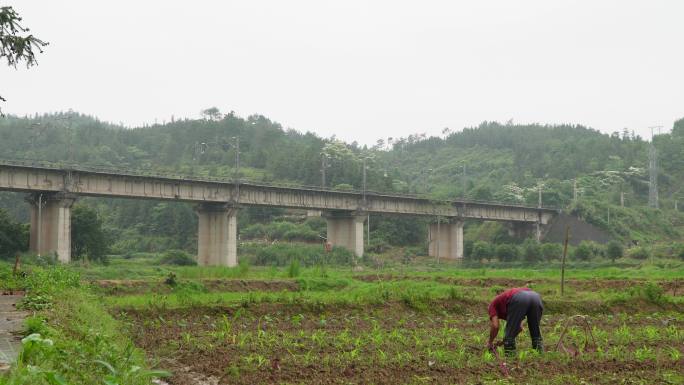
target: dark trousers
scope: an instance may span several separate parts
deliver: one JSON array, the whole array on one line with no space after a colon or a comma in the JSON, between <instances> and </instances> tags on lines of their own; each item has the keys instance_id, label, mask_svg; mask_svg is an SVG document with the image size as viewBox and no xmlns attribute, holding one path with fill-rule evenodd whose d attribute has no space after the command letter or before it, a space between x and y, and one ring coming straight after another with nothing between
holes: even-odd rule
<instances>
[{"instance_id":1,"label":"dark trousers","mask_svg":"<svg viewBox=\"0 0 684 385\"><path fill-rule=\"evenodd\" d=\"M521 323L526 316L532 341L532 347L542 353L543 349L542 338L540 330L540 323L543 311L543 305L539 294L533 291L520 291L513 295L510 300L507 307L507 320L503 342L505 352L509 355L514 354L516 347L515 340L520 330Z\"/></svg>"}]
</instances>

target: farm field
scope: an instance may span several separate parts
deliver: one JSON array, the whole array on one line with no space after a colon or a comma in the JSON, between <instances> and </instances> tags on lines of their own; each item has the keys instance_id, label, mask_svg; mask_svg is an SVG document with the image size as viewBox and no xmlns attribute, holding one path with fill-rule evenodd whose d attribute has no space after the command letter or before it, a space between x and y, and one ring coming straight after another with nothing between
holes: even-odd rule
<instances>
[{"instance_id":1,"label":"farm field","mask_svg":"<svg viewBox=\"0 0 684 385\"><path fill-rule=\"evenodd\" d=\"M138 348L142 348L151 364L174 372L168 384L247 384L270 383L297 384L507 384L679 384L684 382L684 276L681 265L674 268L657 267L582 269L570 270L563 297L556 270L509 269L505 270L461 269L451 266L425 268L420 271L390 269L353 272L349 269L313 268L294 272L284 269L241 267L232 269L176 268L171 272L150 269L133 280L117 279L115 266L81 273L89 278L109 313L121 323ZM542 356L531 350L528 331L520 333L516 357L506 359L506 368L502 367L503 350L493 354L485 350L488 330L486 306L500 289L528 285L542 295L545 305L542 329L546 351Z\"/></svg>"}]
</instances>

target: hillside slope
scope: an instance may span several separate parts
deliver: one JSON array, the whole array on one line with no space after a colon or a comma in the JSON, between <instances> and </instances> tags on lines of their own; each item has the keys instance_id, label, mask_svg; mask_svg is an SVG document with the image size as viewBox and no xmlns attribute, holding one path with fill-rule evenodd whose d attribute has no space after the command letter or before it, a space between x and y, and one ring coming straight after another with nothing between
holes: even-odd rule
<instances>
[{"instance_id":1,"label":"hillside slope","mask_svg":"<svg viewBox=\"0 0 684 385\"><path fill-rule=\"evenodd\" d=\"M684 236L682 208L674 210L675 200L684 200L684 119L676 122L672 132L653 138L659 157L660 210L648 208L648 151L650 143L626 131L609 135L581 126L562 125L554 126L501 124L490 122L439 138L416 135L405 138L388 138L369 148L328 139L282 127L262 116L256 115L244 119L230 114L130 129L102 122L94 118L72 112L23 118L9 116L0 119L0 152L5 159L32 159L129 169L142 169L186 175L202 175L231 178L235 176L236 140L239 136L241 178L312 185L321 185L321 168L325 167L327 187L360 188L362 184L362 163L366 160L369 190L417 193L437 198L464 198L531 204L537 204L540 185L544 205L558 207L604 229L623 241L682 240ZM109 226L121 233L137 227L142 235L172 236L172 231L192 232L193 211L187 205L102 199L92 201L103 213ZM0 194L0 207L9 208L15 216L26 221L17 194ZM265 213L252 210L246 214L245 222L258 221ZM168 218L165 226L155 225L151 218ZM184 247L192 242L187 240L176 246ZM470 234L483 232L470 230Z\"/></svg>"}]
</instances>

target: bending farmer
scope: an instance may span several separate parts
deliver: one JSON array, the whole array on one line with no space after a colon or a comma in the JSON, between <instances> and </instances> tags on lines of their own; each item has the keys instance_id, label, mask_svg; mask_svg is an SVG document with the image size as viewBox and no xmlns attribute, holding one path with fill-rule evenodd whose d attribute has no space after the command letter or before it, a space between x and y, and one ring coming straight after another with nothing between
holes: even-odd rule
<instances>
[{"instance_id":1,"label":"bending farmer","mask_svg":"<svg viewBox=\"0 0 684 385\"><path fill-rule=\"evenodd\" d=\"M515 339L522 330L522 322L526 316L532 341L533 348L540 352L543 352L542 338L540 330L540 323L543 310L543 306L541 298L539 294L527 288L514 288L505 291L495 297L489 306L488 311L490 319L490 334L488 344L489 349L494 349L494 341L498 334L499 330L499 319L506 320L506 325L503 342L504 348L507 355L512 355L515 351Z\"/></svg>"}]
</instances>

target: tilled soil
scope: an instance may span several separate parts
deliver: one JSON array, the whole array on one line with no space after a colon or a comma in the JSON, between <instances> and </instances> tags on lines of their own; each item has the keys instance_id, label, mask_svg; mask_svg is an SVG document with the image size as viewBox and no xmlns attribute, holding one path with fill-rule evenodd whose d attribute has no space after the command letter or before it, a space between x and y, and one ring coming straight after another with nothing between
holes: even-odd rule
<instances>
[{"instance_id":1,"label":"tilled soil","mask_svg":"<svg viewBox=\"0 0 684 385\"><path fill-rule=\"evenodd\" d=\"M580 360L566 364L527 362L523 364L515 363L509 365L509 376L504 376L499 370L498 364L489 364L476 368L459 368L440 365L431 367L425 363L412 363L402 366L355 365L344 367L321 367L317 365L295 366L273 365L273 360L262 370L238 373L217 373L208 377L193 371L185 371L175 376L169 383L175 385L198 385L199 381L209 384L309 384L317 385L334 384L376 384L380 385L407 384L476 384L501 383L530 384L546 383L551 378L559 378L557 384L666 384L663 374L680 372L684 361L659 363L645 362L596 362ZM205 361L193 367L194 370L216 372L212 368L225 362L219 361Z\"/></svg>"},{"instance_id":2,"label":"tilled soil","mask_svg":"<svg viewBox=\"0 0 684 385\"><path fill-rule=\"evenodd\" d=\"M174 385L287 383L296 384L397 384L413 383L450 384L483 384L502 379L503 375L496 360L485 361L481 359L488 326L484 303L444 301L425 311L418 311L398 302L364 306L342 306L315 308L294 304L259 304L246 307L213 307L156 311L128 311L118 314L129 322L137 345L159 360L176 374L169 382ZM638 360L631 356L618 360L590 355L569 356L556 354L538 359L509 360L511 383L542 383L567 384L576 383L607 384L620 383L649 384L666 383L666 376L677 376L684 364L684 359L668 359L665 352L675 350L684 353L681 339L669 342L662 336L651 342L639 338L617 345L611 333L622 325L629 325L634 333L648 327L663 331L666 326L677 336L684 335L684 318L656 314L608 314L589 317L595 330L609 332L605 337L611 341L604 348L617 347L625 352L648 347L657 357ZM433 358L425 352L442 348L451 351L463 350L465 359L457 364ZM544 317L542 329L544 335L558 333L565 315L551 314ZM446 329L454 330L462 339L442 346L436 337ZM338 344L341 334L349 341L360 339L365 342L358 348L359 356L354 358L351 342ZM389 357L405 354L402 362L378 361L379 349ZM396 329L410 340L395 344L391 336ZM519 351L529 348L529 337L525 334L519 338ZM547 347L552 351L556 341L547 339ZM369 336L376 332L380 337L372 343ZM247 334L251 338L242 345L240 339ZM321 335L322 342L315 344L315 335ZM223 329L226 335L216 336ZM221 324L231 324L226 330ZM312 356L305 360L308 351Z\"/></svg>"},{"instance_id":3,"label":"tilled soil","mask_svg":"<svg viewBox=\"0 0 684 385\"><path fill-rule=\"evenodd\" d=\"M297 291L300 289L298 283L294 281L282 280L254 280L232 279L206 279L198 281L208 292L234 292L265 291L269 292L290 291ZM106 295L124 295L154 293L164 294L171 293L175 288L161 281L139 280L96 280L91 283L100 288Z\"/></svg>"},{"instance_id":4,"label":"tilled soil","mask_svg":"<svg viewBox=\"0 0 684 385\"><path fill-rule=\"evenodd\" d=\"M412 275L374 274L369 274L365 275L358 275L353 278L365 282L394 281L406 280L413 281L435 281L440 283L474 287L486 287L488 288L497 286L505 288L518 287L522 287L531 284L558 284L558 280L542 279L535 278L527 279L491 278L472 279L468 278L417 276ZM666 294L673 295L684 295L684 279L672 280L650 281L642 279L570 279L566 281L567 287L578 291L601 290L605 289L622 290L645 285L650 282L653 282L662 288Z\"/></svg>"}]
</instances>

